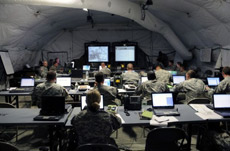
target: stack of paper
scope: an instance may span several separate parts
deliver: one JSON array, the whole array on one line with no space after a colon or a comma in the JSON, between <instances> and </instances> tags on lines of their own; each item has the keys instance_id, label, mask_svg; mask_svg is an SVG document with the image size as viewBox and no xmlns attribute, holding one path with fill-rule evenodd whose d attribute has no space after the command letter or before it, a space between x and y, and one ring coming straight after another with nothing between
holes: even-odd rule
<instances>
[{"instance_id":1,"label":"stack of paper","mask_svg":"<svg viewBox=\"0 0 230 151\"><path fill-rule=\"evenodd\" d=\"M178 121L174 116L158 116L160 117L153 115L152 119L150 121L150 125L159 126L167 126L169 122L173 122Z\"/></svg>"},{"instance_id":2,"label":"stack of paper","mask_svg":"<svg viewBox=\"0 0 230 151\"><path fill-rule=\"evenodd\" d=\"M208 119L222 119L223 117L219 115L212 110L208 108L207 107L205 104L190 104L190 105L193 109L197 111L197 113L194 113L197 115L201 118L205 120Z\"/></svg>"}]
</instances>

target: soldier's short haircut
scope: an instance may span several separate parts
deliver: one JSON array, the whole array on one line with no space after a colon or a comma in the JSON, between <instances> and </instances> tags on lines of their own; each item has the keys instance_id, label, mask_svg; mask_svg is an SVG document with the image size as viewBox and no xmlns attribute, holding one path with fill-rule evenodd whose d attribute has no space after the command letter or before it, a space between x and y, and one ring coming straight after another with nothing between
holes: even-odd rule
<instances>
[{"instance_id":1,"label":"soldier's short haircut","mask_svg":"<svg viewBox=\"0 0 230 151\"><path fill-rule=\"evenodd\" d=\"M100 83L104 81L104 76L103 72L97 72L95 76L95 79L97 83Z\"/></svg>"},{"instance_id":2,"label":"soldier's short haircut","mask_svg":"<svg viewBox=\"0 0 230 151\"><path fill-rule=\"evenodd\" d=\"M162 69L164 68L162 63L158 63L155 65L155 70L158 66L159 67Z\"/></svg>"},{"instance_id":3,"label":"soldier's short haircut","mask_svg":"<svg viewBox=\"0 0 230 151\"><path fill-rule=\"evenodd\" d=\"M91 89L93 90L89 90L86 95L86 101L88 109L92 111L96 111L99 110L100 107L101 95L99 91L95 89Z\"/></svg>"},{"instance_id":4,"label":"soldier's short haircut","mask_svg":"<svg viewBox=\"0 0 230 151\"><path fill-rule=\"evenodd\" d=\"M227 66L223 68L222 71L224 74L229 75L230 75L230 67Z\"/></svg>"},{"instance_id":5,"label":"soldier's short haircut","mask_svg":"<svg viewBox=\"0 0 230 151\"><path fill-rule=\"evenodd\" d=\"M190 78L196 78L196 72L194 70L190 70L186 73L188 74Z\"/></svg>"},{"instance_id":6,"label":"soldier's short haircut","mask_svg":"<svg viewBox=\"0 0 230 151\"><path fill-rule=\"evenodd\" d=\"M156 79L156 77L155 72L151 71L150 70L147 74L148 80L152 80Z\"/></svg>"},{"instance_id":7,"label":"soldier's short haircut","mask_svg":"<svg viewBox=\"0 0 230 151\"><path fill-rule=\"evenodd\" d=\"M131 63L127 64L127 70L133 70L133 65L134 64Z\"/></svg>"},{"instance_id":8,"label":"soldier's short haircut","mask_svg":"<svg viewBox=\"0 0 230 151\"><path fill-rule=\"evenodd\" d=\"M56 73L53 71L49 71L47 74L47 78L46 76L47 81L51 81L55 79L56 77Z\"/></svg>"}]
</instances>

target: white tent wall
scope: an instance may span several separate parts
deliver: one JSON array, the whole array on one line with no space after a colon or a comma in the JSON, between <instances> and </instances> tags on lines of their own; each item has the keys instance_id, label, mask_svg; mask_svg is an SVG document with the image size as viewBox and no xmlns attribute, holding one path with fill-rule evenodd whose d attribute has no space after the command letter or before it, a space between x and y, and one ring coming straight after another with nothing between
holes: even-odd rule
<instances>
[{"instance_id":1,"label":"white tent wall","mask_svg":"<svg viewBox=\"0 0 230 151\"><path fill-rule=\"evenodd\" d=\"M95 29L89 26L74 29L73 31L63 31L56 37L47 44L43 49L44 59L48 59L46 53L47 52L61 52L65 51L68 52L68 61L71 61L73 59L77 59L81 57L85 52L84 43L95 41L102 42L119 42L127 40L133 42L137 42L139 47L145 52L148 56L158 56L158 52L161 51L164 53L169 53L175 51L163 36L159 34L145 29L139 26L133 26L111 25L96 25ZM156 61L156 57L153 57L152 61ZM170 57L173 58L173 56Z\"/></svg>"},{"instance_id":2,"label":"white tent wall","mask_svg":"<svg viewBox=\"0 0 230 151\"><path fill-rule=\"evenodd\" d=\"M102 0L98 1L92 0L80 0L82 1L68 0L63 1L57 0L52 1L38 0L32 0L34 1L28 0L0 0L0 3L7 4L5 3L18 4L43 5L48 6L58 6L62 7L79 8L86 8L99 11L116 14L133 20L136 22L149 30L157 32L163 35L169 42L172 46L180 55L183 59L188 60L192 58L191 54L184 45L179 39L169 26L149 12L147 11L146 11L144 20L142 20L140 16L141 14L141 10L140 5L126 0Z\"/></svg>"}]
</instances>

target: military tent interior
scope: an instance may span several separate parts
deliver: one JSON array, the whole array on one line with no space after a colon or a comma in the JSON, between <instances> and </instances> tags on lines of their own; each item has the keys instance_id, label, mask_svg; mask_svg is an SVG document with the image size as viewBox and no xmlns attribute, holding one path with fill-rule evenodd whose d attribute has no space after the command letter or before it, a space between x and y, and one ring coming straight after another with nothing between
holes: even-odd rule
<instances>
[{"instance_id":1,"label":"military tent interior","mask_svg":"<svg viewBox=\"0 0 230 151\"><path fill-rule=\"evenodd\" d=\"M0 69L0 89L5 90L9 85L9 81L28 72L32 72L36 73L36 70L44 59L49 61L58 57L62 65L66 66L74 60L76 65L90 64L87 61L86 43L109 43L109 63L112 67L121 66L114 59L114 49L113 45L117 43L135 43L137 46L136 60L133 66L138 69L149 70L156 63L159 52L166 54L169 60L174 60L174 63L179 62L183 62L187 65L187 69L197 69L200 75L205 74L205 71L210 70L214 73L219 72L219 68L230 65L229 57L230 55L230 0L0 0L0 52L1 56ZM98 67L100 63L94 63L92 66Z\"/></svg>"}]
</instances>

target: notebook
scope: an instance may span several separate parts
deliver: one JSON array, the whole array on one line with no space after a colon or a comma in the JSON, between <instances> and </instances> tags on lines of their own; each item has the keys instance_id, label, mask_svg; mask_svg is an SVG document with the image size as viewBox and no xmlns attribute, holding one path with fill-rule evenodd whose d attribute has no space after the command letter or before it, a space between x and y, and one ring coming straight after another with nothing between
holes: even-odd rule
<instances>
[{"instance_id":1,"label":"notebook","mask_svg":"<svg viewBox=\"0 0 230 151\"><path fill-rule=\"evenodd\" d=\"M173 78L173 84L176 85L184 81L185 81L185 76L178 76L174 75Z\"/></svg>"},{"instance_id":2,"label":"notebook","mask_svg":"<svg viewBox=\"0 0 230 151\"><path fill-rule=\"evenodd\" d=\"M57 77L56 79L56 83L62 86L68 90L72 89L71 88L71 77Z\"/></svg>"},{"instance_id":3,"label":"notebook","mask_svg":"<svg viewBox=\"0 0 230 151\"><path fill-rule=\"evenodd\" d=\"M148 81L148 77L141 77L141 83Z\"/></svg>"},{"instance_id":4,"label":"notebook","mask_svg":"<svg viewBox=\"0 0 230 151\"><path fill-rule=\"evenodd\" d=\"M81 95L81 110L84 110L87 106L86 99L86 95ZM103 95L101 95L100 108L100 110L104 110L104 99Z\"/></svg>"},{"instance_id":5,"label":"notebook","mask_svg":"<svg viewBox=\"0 0 230 151\"><path fill-rule=\"evenodd\" d=\"M109 78L105 78L104 81L104 85L110 86L111 84L111 82Z\"/></svg>"},{"instance_id":6,"label":"notebook","mask_svg":"<svg viewBox=\"0 0 230 151\"><path fill-rule=\"evenodd\" d=\"M83 71L89 71L90 69L90 65L83 65Z\"/></svg>"},{"instance_id":7,"label":"notebook","mask_svg":"<svg viewBox=\"0 0 230 151\"><path fill-rule=\"evenodd\" d=\"M218 77L207 77L207 82L209 87L214 87L218 86L218 85L220 82L220 78Z\"/></svg>"},{"instance_id":8,"label":"notebook","mask_svg":"<svg viewBox=\"0 0 230 151\"><path fill-rule=\"evenodd\" d=\"M40 114L34 118L34 120L39 121L57 121L61 119L65 113L65 97L63 96L42 96L41 101L41 107Z\"/></svg>"},{"instance_id":9,"label":"notebook","mask_svg":"<svg viewBox=\"0 0 230 151\"><path fill-rule=\"evenodd\" d=\"M151 94L152 98L152 104L153 110L155 115L160 116L176 116L180 115L177 109L174 108L173 94L171 93L153 93Z\"/></svg>"},{"instance_id":10,"label":"notebook","mask_svg":"<svg viewBox=\"0 0 230 151\"><path fill-rule=\"evenodd\" d=\"M21 78L20 88L16 88L16 89L10 91L10 93L19 93L32 92L34 88L35 84L35 80L32 78Z\"/></svg>"},{"instance_id":11,"label":"notebook","mask_svg":"<svg viewBox=\"0 0 230 151\"><path fill-rule=\"evenodd\" d=\"M213 94L213 108L216 113L224 117L230 117L230 94Z\"/></svg>"}]
</instances>

